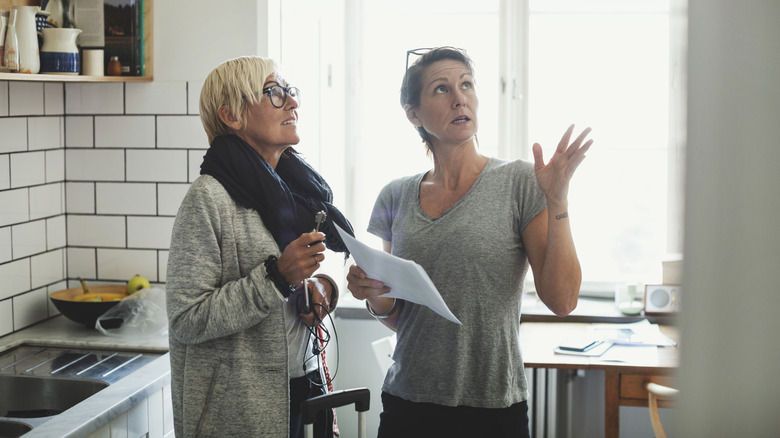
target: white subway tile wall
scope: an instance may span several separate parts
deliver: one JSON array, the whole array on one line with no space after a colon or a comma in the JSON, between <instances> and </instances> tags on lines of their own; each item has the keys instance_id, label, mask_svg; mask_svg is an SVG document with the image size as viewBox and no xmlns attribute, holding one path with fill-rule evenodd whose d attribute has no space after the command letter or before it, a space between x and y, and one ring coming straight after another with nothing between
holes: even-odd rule
<instances>
[{"instance_id":1,"label":"white subway tile wall","mask_svg":"<svg viewBox=\"0 0 780 438\"><path fill-rule=\"evenodd\" d=\"M188 114L199 114L199 100L202 87L204 82L200 81L193 82L188 82L187 90L188 98ZM205 131L204 134L205 137Z\"/></svg>"},{"instance_id":2,"label":"white subway tile wall","mask_svg":"<svg viewBox=\"0 0 780 438\"><path fill-rule=\"evenodd\" d=\"M177 214L179 206L189 188L189 184L157 184L157 199L158 203L157 210L158 214L164 216L174 216Z\"/></svg>"},{"instance_id":3,"label":"white subway tile wall","mask_svg":"<svg viewBox=\"0 0 780 438\"><path fill-rule=\"evenodd\" d=\"M64 213L64 187L63 183L56 183L39 186L29 187L29 197L30 201L29 212L30 220L59 215Z\"/></svg>"},{"instance_id":4,"label":"white subway tile wall","mask_svg":"<svg viewBox=\"0 0 780 438\"><path fill-rule=\"evenodd\" d=\"M94 147L94 117L88 116L69 116L65 118L65 144L69 147Z\"/></svg>"},{"instance_id":5,"label":"white subway tile wall","mask_svg":"<svg viewBox=\"0 0 780 438\"><path fill-rule=\"evenodd\" d=\"M27 150L27 118L15 117L8 117L4 118L0 118L0 130L3 140L0 144L0 153L4 153Z\"/></svg>"},{"instance_id":6,"label":"white subway tile wall","mask_svg":"<svg viewBox=\"0 0 780 438\"><path fill-rule=\"evenodd\" d=\"M65 155L64 150L60 149L52 150L45 151L46 155L46 182L60 182L65 180L65 166L64 161Z\"/></svg>"},{"instance_id":7,"label":"white subway tile wall","mask_svg":"<svg viewBox=\"0 0 780 438\"><path fill-rule=\"evenodd\" d=\"M184 182L187 182L187 151L183 150L163 150L159 149L151 150L132 150L130 149L126 151L126 169L128 181Z\"/></svg>"},{"instance_id":8,"label":"white subway tile wall","mask_svg":"<svg viewBox=\"0 0 780 438\"><path fill-rule=\"evenodd\" d=\"M0 300L6 299L25 292L31 290L30 273L30 258L23 258L0 265L0 276L3 280L3 286L0 290Z\"/></svg>"},{"instance_id":9,"label":"white subway tile wall","mask_svg":"<svg viewBox=\"0 0 780 438\"><path fill-rule=\"evenodd\" d=\"M62 117L32 117L28 119L28 150L53 149L63 147L62 136L63 128L62 123Z\"/></svg>"},{"instance_id":10,"label":"white subway tile wall","mask_svg":"<svg viewBox=\"0 0 780 438\"><path fill-rule=\"evenodd\" d=\"M124 150L92 149L70 149L66 148L66 152L65 161L66 161L65 172L66 180L71 181L122 181L125 179Z\"/></svg>"},{"instance_id":11,"label":"white subway tile wall","mask_svg":"<svg viewBox=\"0 0 780 438\"><path fill-rule=\"evenodd\" d=\"M11 154L11 188L26 187L45 183L45 154L42 150L37 152L30 152Z\"/></svg>"},{"instance_id":12,"label":"white subway tile wall","mask_svg":"<svg viewBox=\"0 0 780 438\"><path fill-rule=\"evenodd\" d=\"M65 247L67 243L66 238L66 222L64 214L59 216L53 217L46 220L47 228L46 227L47 239L47 249L51 250Z\"/></svg>"},{"instance_id":13,"label":"white subway tile wall","mask_svg":"<svg viewBox=\"0 0 780 438\"><path fill-rule=\"evenodd\" d=\"M0 302L0 336L13 332L13 312L12 299L8 299Z\"/></svg>"},{"instance_id":14,"label":"white subway tile wall","mask_svg":"<svg viewBox=\"0 0 780 438\"><path fill-rule=\"evenodd\" d=\"M99 278L125 280L129 279L136 274L144 275L150 282L159 282L156 272L157 266L157 250L118 249L98 248L97 253L97 273Z\"/></svg>"},{"instance_id":15,"label":"white subway tile wall","mask_svg":"<svg viewBox=\"0 0 780 438\"><path fill-rule=\"evenodd\" d=\"M8 225L16 223L24 222L29 220L29 191L26 187L21 189L7 190L0 193L0 203L3 207L0 211L0 226Z\"/></svg>"},{"instance_id":16,"label":"white subway tile wall","mask_svg":"<svg viewBox=\"0 0 780 438\"><path fill-rule=\"evenodd\" d=\"M43 83L21 81L23 82L9 82L9 116L15 116L44 115L44 88Z\"/></svg>"},{"instance_id":17,"label":"white subway tile wall","mask_svg":"<svg viewBox=\"0 0 780 438\"><path fill-rule=\"evenodd\" d=\"M14 325L14 330L20 330L42 320L48 318L48 307L46 303L48 299L46 289L42 288L13 297L14 317L13 315Z\"/></svg>"},{"instance_id":18,"label":"white subway tile wall","mask_svg":"<svg viewBox=\"0 0 780 438\"><path fill-rule=\"evenodd\" d=\"M24 223L17 225L13 225L11 228L13 239L12 250L14 258L26 257L46 251L46 229L44 220L37 221Z\"/></svg>"},{"instance_id":19,"label":"white subway tile wall","mask_svg":"<svg viewBox=\"0 0 780 438\"><path fill-rule=\"evenodd\" d=\"M110 148L155 148L155 116L102 116L100 117L95 117L94 123L95 127L95 147L99 148L103 147Z\"/></svg>"},{"instance_id":20,"label":"white subway tile wall","mask_svg":"<svg viewBox=\"0 0 780 438\"><path fill-rule=\"evenodd\" d=\"M64 115L64 87L63 83L48 83L44 83L44 111L46 115Z\"/></svg>"},{"instance_id":21,"label":"white subway tile wall","mask_svg":"<svg viewBox=\"0 0 780 438\"><path fill-rule=\"evenodd\" d=\"M155 217L133 216L127 218L128 244L128 248L138 248L169 249L171 235L174 221L174 217Z\"/></svg>"},{"instance_id":22,"label":"white subway tile wall","mask_svg":"<svg viewBox=\"0 0 780 438\"><path fill-rule=\"evenodd\" d=\"M66 211L69 213L84 213L91 214L95 213L95 187L96 183L90 182L68 182L65 184L66 198Z\"/></svg>"},{"instance_id":23,"label":"white subway tile wall","mask_svg":"<svg viewBox=\"0 0 780 438\"><path fill-rule=\"evenodd\" d=\"M158 263L159 277L159 281L162 282L167 278L167 269L169 250L164 250L158 251Z\"/></svg>"},{"instance_id":24,"label":"white subway tile wall","mask_svg":"<svg viewBox=\"0 0 780 438\"><path fill-rule=\"evenodd\" d=\"M12 244L11 239L11 227L0 228L0 264L12 260L12 256L11 247Z\"/></svg>"},{"instance_id":25,"label":"white subway tile wall","mask_svg":"<svg viewBox=\"0 0 780 438\"><path fill-rule=\"evenodd\" d=\"M5 155L0 155L0 190L4 190L10 188L10 160L8 154L3 154Z\"/></svg>"},{"instance_id":26,"label":"white subway tile wall","mask_svg":"<svg viewBox=\"0 0 780 438\"><path fill-rule=\"evenodd\" d=\"M0 117L4 117L8 116L8 82L0 82Z\"/></svg>"},{"instance_id":27,"label":"white subway tile wall","mask_svg":"<svg viewBox=\"0 0 780 438\"><path fill-rule=\"evenodd\" d=\"M44 286L61 281L65 274L64 270L65 264L65 252L63 248L57 250L48 252L31 257L31 287L38 287Z\"/></svg>"},{"instance_id":28,"label":"white subway tile wall","mask_svg":"<svg viewBox=\"0 0 780 438\"><path fill-rule=\"evenodd\" d=\"M67 83L65 86L65 115L74 115L123 114L124 112L124 88L122 83L91 83L87 84L77 83Z\"/></svg>"},{"instance_id":29,"label":"white subway tile wall","mask_svg":"<svg viewBox=\"0 0 780 438\"><path fill-rule=\"evenodd\" d=\"M106 216L68 215L67 222L68 246L111 247L125 247L126 239L126 231L125 224L126 220L124 216Z\"/></svg>"},{"instance_id":30,"label":"white subway tile wall","mask_svg":"<svg viewBox=\"0 0 780 438\"><path fill-rule=\"evenodd\" d=\"M186 114L187 108L187 84L183 82L156 82L151 84L143 83L126 83L126 114Z\"/></svg>"},{"instance_id":31,"label":"white subway tile wall","mask_svg":"<svg viewBox=\"0 0 780 438\"><path fill-rule=\"evenodd\" d=\"M57 311L48 298L49 293L73 286L77 277L82 277L90 284L122 283L137 273L158 284L165 282L170 234L178 207L190 184L199 175L199 167L208 144L198 113L198 101L202 82L130 83L67 83L24 81L0 81L0 206L0 281L0 337L56 315ZM126 424L112 424L110 428L134 430L134 424L157 424L155 430L170 430L170 425L161 408L153 408L149 405L147 422L141 408L127 416Z\"/></svg>"},{"instance_id":32,"label":"white subway tile wall","mask_svg":"<svg viewBox=\"0 0 780 438\"><path fill-rule=\"evenodd\" d=\"M158 144L165 148L178 148L182 149L201 148L208 148L208 139L199 116L159 116L157 119L157 140Z\"/></svg>"},{"instance_id":33,"label":"white subway tile wall","mask_svg":"<svg viewBox=\"0 0 780 438\"><path fill-rule=\"evenodd\" d=\"M66 252L67 256L67 278L76 278L81 277L86 279L97 278L97 248L81 248L69 247Z\"/></svg>"},{"instance_id":34,"label":"white subway tile wall","mask_svg":"<svg viewBox=\"0 0 780 438\"><path fill-rule=\"evenodd\" d=\"M193 182L200 174L200 166L203 161L203 157L205 154L205 150L192 150L188 152L188 175L187 182Z\"/></svg>"},{"instance_id":35,"label":"white subway tile wall","mask_svg":"<svg viewBox=\"0 0 780 438\"><path fill-rule=\"evenodd\" d=\"M152 215L156 214L156 185L153 183L97 183L95 200L96 204L96 212L99 214L119 214L126 215L135 214Z\"/></svg>"}]
</instances>

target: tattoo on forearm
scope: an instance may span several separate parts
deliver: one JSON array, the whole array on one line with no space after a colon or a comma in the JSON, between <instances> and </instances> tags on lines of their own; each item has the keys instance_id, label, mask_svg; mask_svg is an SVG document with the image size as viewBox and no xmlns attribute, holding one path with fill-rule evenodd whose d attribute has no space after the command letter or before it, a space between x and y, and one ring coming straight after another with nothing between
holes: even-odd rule
<instances>
[{"instance_id":1,"label":"tattoo on forearm","mask_svg":"<svg viewBox=\"0 0 780 438\"><path fill-rule=\"evenodd\" d=\"M556 221L557 220L560 220L568 217L568 212L566 211L560 214L555 216Z\"/></svg>"}]
</instances>

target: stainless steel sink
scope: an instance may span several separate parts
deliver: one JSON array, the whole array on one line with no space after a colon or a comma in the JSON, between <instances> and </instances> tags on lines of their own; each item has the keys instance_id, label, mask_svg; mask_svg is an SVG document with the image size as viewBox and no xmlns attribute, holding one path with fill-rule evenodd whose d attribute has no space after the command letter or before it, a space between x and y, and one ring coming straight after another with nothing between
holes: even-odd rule
<instances>
[{"instance_id":1,"label":"stainless steel sink","mask_svg":"<svg viewBox=\"0 0 780 438\"><path fill-rule=\"evenodd\" d=\"M0 420L0 438L14 438L19 437L33 429L30 425L21 422L15 421Z\"/></svg>"},{"instance_id":2,"label":"stainless steel sink","mask_svg":"<svg viewBox=\"0 0 780 438\"><path fill-rule=\"evenodd\" d=\"M105 388L110 384L97 380L85 379L0 375L0 417L25 418L38 418L51 416L59 414Z\"/></svg>"},{"instance_id":3,"label":"stainless steel sink","mask_svg":"<svg viewBox=\"0 0 780 438\"><path fill-rule=\"evenodd\" d=\"M0 352L0 438L20 436L92 396L136 370L153 361L165 353L157 351L142 351L24 344L9 350Z\"/></svg>"}]
</instances>

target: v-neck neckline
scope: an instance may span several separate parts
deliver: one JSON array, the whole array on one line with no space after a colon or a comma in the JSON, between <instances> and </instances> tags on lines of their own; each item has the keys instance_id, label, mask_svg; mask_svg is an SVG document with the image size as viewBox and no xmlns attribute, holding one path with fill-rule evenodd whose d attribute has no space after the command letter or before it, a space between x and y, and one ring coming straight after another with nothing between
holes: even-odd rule
<instances>
[{"instance_id":1,"label":"v-neck neckline","mask_svg":"<svg viewBox=\"0 0 780 438\"><path fill-rule=\"evenodd\" d=\"M426 213L422 206L420 201L421 185L426 175L430 174L430 170L420 174L416 180L415 189L416 187L416 204L418 211L422 216L431 221L436 221L446 216L447 215L458 206L464 202L474 190L477 186L485 173L493 165L495 158L493 157L489 157L487 162L471 186L462 197L445 210L442 213L439 217L433 217Z\"/></svg>"}]
</instances>

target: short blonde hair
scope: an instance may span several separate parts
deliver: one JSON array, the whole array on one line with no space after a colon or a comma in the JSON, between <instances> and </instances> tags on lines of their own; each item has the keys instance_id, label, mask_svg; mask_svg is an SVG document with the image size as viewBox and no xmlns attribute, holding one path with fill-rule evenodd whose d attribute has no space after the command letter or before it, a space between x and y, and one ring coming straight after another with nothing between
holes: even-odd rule
<instances>
[{"instance_id":1,"label":"short blonde hair","mask_svg":"<svg viewBox=\"0 0 780 438\"><path fill-rule=\"evenodd\" d=\"M255 56L244 56L225 61L212 70L207 77L201 90L199 107L201 120L208 137L209 145L217 136L231 132L228 127L219 119L219 110L221 106L226 106L232 115L243 124L247 105L257 103L262 97L262 88L268 76L278 71L278 66L274 60Z\"/></svg>"}]
</instances>

